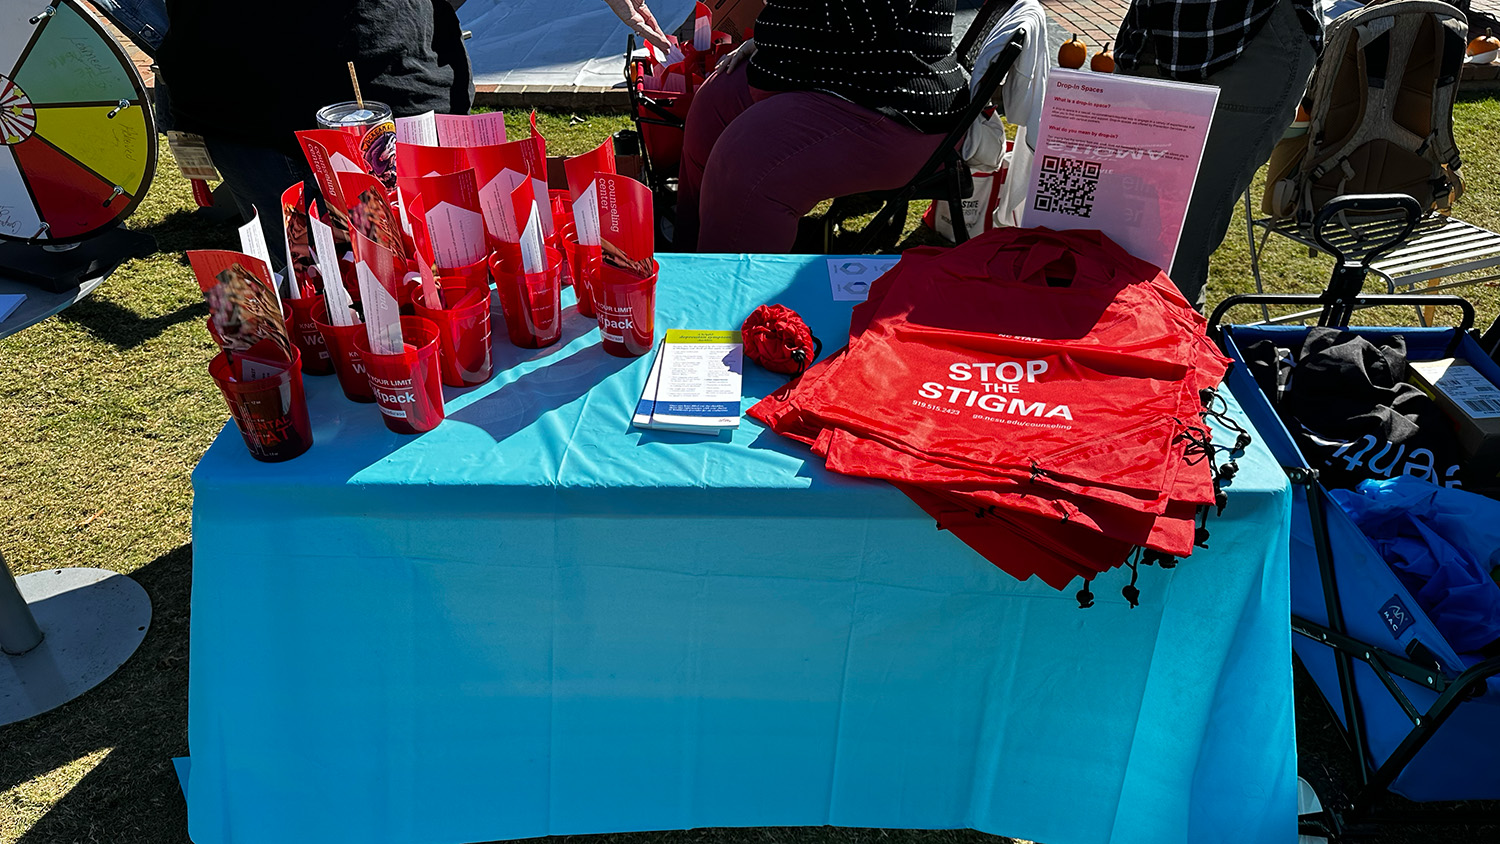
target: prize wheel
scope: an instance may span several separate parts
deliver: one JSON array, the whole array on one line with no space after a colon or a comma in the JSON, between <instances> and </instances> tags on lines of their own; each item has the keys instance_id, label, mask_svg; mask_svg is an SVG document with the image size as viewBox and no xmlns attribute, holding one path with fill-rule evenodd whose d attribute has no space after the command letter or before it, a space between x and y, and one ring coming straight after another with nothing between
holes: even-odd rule
<instances>
[{"instance_id":1,"label":"prize wheel","mask_svg":"<svg viewBox=\"0 0 1500 844\"><path fill-rule=\"evenodd\" d=\"M60 243L78 242L116 223L132 212L148 189L156 164L156 134L141 79L120 46L76 0L6 0L0 7L0 239Z\"/></svg>"}]
</instances>

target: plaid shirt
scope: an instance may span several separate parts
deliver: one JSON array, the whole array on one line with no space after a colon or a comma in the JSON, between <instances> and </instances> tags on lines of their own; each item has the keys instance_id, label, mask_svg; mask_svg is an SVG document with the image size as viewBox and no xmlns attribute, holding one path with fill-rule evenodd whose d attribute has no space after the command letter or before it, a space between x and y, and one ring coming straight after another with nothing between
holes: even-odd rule
<instances>
[{"instance_id":1,"label":"plaid shirt","mask_svg":"<svg viewBox=\"0 0 1500 844\"><path fill-rule=\"evenodd\" d=\"M1116 61L1123 70L1134 70L1149 45L1155 56L1155 62L1166 77L1181 81L1199 81L1233 63L1264 24L1278 0L1133 0L1119 31L1115 53ZM1321 51L1323 28L1315 0L1290 0L1315 52Z\"/></svg>"}]
</instances>

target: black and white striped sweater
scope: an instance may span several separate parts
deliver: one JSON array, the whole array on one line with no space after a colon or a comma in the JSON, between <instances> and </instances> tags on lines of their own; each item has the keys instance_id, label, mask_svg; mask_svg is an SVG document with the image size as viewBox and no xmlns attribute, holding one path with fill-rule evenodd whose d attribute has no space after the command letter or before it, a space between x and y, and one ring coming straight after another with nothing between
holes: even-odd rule
<instances>
[{"instance_id":1,"label":"black and white striped sweater","mask_svg":"<svg viewBox=\"0 0 1500 844\"><path fill-rule=\"evenodd\" d=\"M968 76L953 55L954 0L768 0L756 23L754 33L757 48L748 68L750 85L773 91L810 90L827 92L901 120L925 133L946 133L968 100Z\"/></svg>"}]
</instances>

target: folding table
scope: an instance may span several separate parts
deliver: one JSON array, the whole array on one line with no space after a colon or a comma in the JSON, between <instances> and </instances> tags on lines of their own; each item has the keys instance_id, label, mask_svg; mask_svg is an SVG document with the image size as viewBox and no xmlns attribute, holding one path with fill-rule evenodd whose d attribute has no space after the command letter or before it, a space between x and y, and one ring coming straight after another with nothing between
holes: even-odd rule
<instances>
[{"instance_id":1,"label":"folding table","mask_svg":"<svg viewBox=\"0 0 1500 844\"><path fill-rule=\"evenodd\" d=\"M1173 569L1142 568L1139 609L1120 596L1128 571L1094 581L1095 607L1035 582L1016 582L942 530L891 486L829 474L807 450L748 421L720 437L635 431L628 425L651 361L605 356L592 327L568 305L563 340L552 348L522 352L495 330L498 376L482 387L447 391L448 420L429 434L409 438L386 432L373 406L347 403L332 378L307 378L316 442L306 455L279 465L253 462L231 424L196 467L188 762L183 764L191 837L199 844L319 841L466 842L548 835L721 826L823 825L976 829L1056 844L1222 840L1290 841L1295 832L1295 765L1287 555L1289 496L1286 477L1258 441L1240 459L1226 512L1209 520L1210 544ZM656 328L734 328L762 302L796 308L832 351L846 334L851 303L834 301L822 256L662 256ZM785 381L746 363L745 406Z\"/></svg>"}]
</instances>

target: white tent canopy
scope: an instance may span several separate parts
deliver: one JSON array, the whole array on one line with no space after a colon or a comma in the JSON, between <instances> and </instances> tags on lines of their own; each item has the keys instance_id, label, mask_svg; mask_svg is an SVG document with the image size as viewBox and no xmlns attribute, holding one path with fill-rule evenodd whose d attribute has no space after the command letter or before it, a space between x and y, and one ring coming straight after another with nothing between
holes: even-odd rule
<instances>
[{"instance_id":1,"label":"white tent canopy","mask_svg":"<svg viewBox=\"0 0 1500 844\"><path fill-rule=\"evenodd\" d=\"M630 31L601 0L468 0L459 9L460 24L473 35L467 44L477 84L491 84L614 87L622 83L624 48ZM670 33L686 20L694 8L695 0L649 0L649 5L661 25ZM967 27L982 0L958 0L959 14L955 24L955 39Z\"/></svg>"},{"instance_id":2,"label":"white tent canopy","mask_svg":"<svg viewBox=\"0 0 1500 844\"><path fill-rule=\"evenodd\" d=\"M473 34L467 45L477 84L495 84L612 87L623 82L623 56L629 30L601 0L469 0L458 9L461 26ZM694 9L694 0L651 0L650 7L662 26L672 32Z\"/></svg>"}]
</instances>

